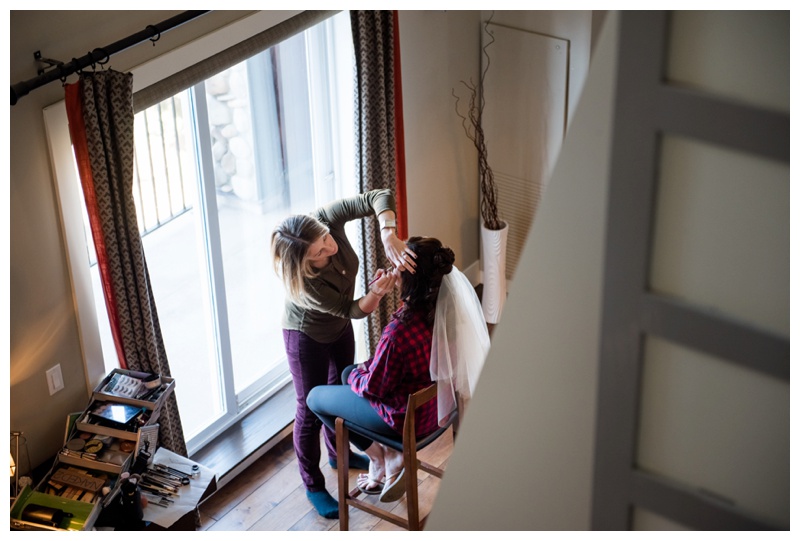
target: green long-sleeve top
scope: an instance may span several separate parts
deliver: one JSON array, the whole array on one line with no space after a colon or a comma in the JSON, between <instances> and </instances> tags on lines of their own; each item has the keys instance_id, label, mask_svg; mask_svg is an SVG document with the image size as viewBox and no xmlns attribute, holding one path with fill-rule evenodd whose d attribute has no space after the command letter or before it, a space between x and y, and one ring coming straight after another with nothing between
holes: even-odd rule
<instances>
[{"instance_id":1,"label":"green long-sleeve top","mask_svg":"<svg viewBox=\"0 0 800 541\"><path fill-rule=\"evenodd\" d=\"M394 196L389 188L371 191L357 196L336 201L321 208L310 214L329 227L331 235L338 245L338 252L332 256L330 263L319 271L318 275L305 281L309 304L315 308L305 307L294 303L287 297L282 324L284 329L301 331L316 341L322 343L330 343L338 339L350 320L364 318L367 314L359 308L358 299L354 299L355 284L359 266L358 256L350 244L345 232L345 224L349 221L379 214L387 210L396 211Z\"/></svg>"}]
</instances>

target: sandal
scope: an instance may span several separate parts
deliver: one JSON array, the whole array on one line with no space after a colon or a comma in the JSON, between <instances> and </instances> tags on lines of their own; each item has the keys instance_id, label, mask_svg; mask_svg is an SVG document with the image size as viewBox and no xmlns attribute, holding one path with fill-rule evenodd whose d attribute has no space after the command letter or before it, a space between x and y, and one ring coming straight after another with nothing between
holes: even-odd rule
<instances>
[{"instance_id":1,"label":"sandal","mask_svg":"<svg viewBox=\"0 0 800 541\"><path fill-rule=\"evenodd\" d=\"M356 480L356 486L363 494L372 495L381 494L384 488L384 481L372 477L368 474L359 474Z\"/></svg>"},{"instance_id":2,"label":"sandal","mask_svg":"<svg viewBox=\"0 0 800 541\"><path fill-rule=\"evenodd\" d=\"M404 468L397 472L386 476L385 481L384 488L380 496L379 500L384 503L399 500L405 492L405 484L404 480L405 472Z\"/></svg>"}]
</instances>

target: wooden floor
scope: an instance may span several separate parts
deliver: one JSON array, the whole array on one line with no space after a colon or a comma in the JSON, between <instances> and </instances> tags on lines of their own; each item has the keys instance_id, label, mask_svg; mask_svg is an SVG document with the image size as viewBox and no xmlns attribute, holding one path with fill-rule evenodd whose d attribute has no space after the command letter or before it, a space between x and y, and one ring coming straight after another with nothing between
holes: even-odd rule
<instances>
[{"instance_id":1,"label":"wooden floor","mask_svg":"<svg viewBox=\"0 0 800 541\"><path fill-rule=\"evenodd\" d=\"M320 517L306 498L290 436L281 442L200 505L201 529L211 531L322 531L339 529L339 521ZM452 431L449 431L420 453L420 458L436 466L445 467L452 451ZM380 531L403 530L394 525L354 508L350 508L350 529L362 531ZM440 480L420 471L419 483L420 512L423 517L430 512L439 488ZM326 478L326 484L329 492L338 499L337 471L330 468L323 445L323 459L321 469ZM363 496L387 510L405 516L406 498L389 504L380 504L376 496ZM350 488L355 487L355 478L360 471L350 471Z\"/></svg>"}]
</instances>

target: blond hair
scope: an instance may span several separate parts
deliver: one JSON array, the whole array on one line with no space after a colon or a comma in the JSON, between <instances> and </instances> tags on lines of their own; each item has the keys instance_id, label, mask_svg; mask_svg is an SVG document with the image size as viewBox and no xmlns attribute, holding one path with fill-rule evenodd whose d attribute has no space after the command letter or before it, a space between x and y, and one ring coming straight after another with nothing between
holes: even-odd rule
<instances>
[{"instance_id":1,"label":"blond hair","mask_svg":"<svg viewBox=\"0 0 800 541\"><path fill-rule=\"evenodd\" d=\"M306 258L309 246L330 231L328 227L313 217L306 215L296 215L287 218L275 228L272 234L271 247L274 269L276 273L283 281L287 294L292 301L303 306L308 306L305 280L316 276L317 272Z\"/></svg>"}]
</instances>

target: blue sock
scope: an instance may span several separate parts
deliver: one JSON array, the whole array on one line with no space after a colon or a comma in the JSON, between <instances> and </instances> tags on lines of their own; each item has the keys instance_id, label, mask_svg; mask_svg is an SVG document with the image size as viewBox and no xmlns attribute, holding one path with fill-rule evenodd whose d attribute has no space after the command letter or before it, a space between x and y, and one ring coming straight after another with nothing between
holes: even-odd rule
<instances>
[{"instance_id":1,"label":"blue sock","mask_svg":"<svg viewBox=\"0 0 800 541\"><path fill-rule=\"evenodd\" d=\"M320 515L325 518L332 519L339 519L338 502L325 490L315 492L307 491L306 492L307 497Z\"/></svg>"},{"instance_id":2,"label":"blue sock","mask_svg":"<svg viewBox=\"0 0 800 541\"><path fill-rule=\"evenodd\" d=\"M364 455L355 453L351 453L349 461L349 465L350 469L352 469L368 471L370 462L368 457ZM337 469L338 464L336 459L329 458L329 463L332 469Z\"/></svg>"}]
</instances>

